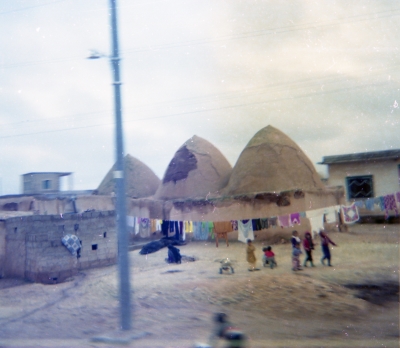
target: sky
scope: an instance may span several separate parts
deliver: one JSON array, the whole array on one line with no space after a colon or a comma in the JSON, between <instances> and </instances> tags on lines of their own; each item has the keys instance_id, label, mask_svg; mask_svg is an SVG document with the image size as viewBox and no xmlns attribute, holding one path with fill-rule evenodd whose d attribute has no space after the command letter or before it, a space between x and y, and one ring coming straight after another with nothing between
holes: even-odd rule
<instances>
[{"instance_id":1,"label":"sky","mask_svg":"<svg viewBox=\"0 0 400 348\"><path fill-rule=\"evenodd\" d=\"M256 132L270 124L279 129L295 141L316 166L317 171L327 175L325 166L317 164L324 156L400 148L399 126L400 80L400 4L393 0L333 1L281 0L118 0L118 23L121 65L124 152L137 158L147 165L161 178L178 148L193 135L200 136L215 145L233 166L241 152ZM21 193L21 175L30 172L73 172L73 190L96 189L115 161L115 130L111 66L107 57L111 51L109 2L105 0L16 0L0 2L0 195ZM105 57L95 60L85 59L95 50Z\"/></svg>"}]
</instances>

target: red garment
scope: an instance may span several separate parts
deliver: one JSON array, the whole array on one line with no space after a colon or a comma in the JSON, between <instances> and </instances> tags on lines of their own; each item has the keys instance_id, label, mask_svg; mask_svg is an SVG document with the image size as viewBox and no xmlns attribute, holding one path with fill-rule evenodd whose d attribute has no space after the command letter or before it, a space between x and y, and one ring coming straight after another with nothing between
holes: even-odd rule
<instances>
[{"instance_id":1,"label":"red garment","mask_svg":"<svg viewBox=\"0 0 400 348\"><path fill-rule=\"evenodd\" d=\"M265 256L268 257L274 257L274 253L271 251L265 251Z\"/></svg>"}]
</instances>

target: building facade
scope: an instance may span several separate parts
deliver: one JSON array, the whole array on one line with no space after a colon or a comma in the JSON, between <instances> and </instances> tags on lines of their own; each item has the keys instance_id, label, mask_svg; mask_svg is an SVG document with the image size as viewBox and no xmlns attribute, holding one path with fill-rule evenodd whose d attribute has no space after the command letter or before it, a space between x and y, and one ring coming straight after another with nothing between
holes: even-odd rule
<instances>
[{"instance_id":1,"label":"building facade","mask_svg":"<svg viewBox=\"0 0 400 348\"><path fill-rule=\"evenodd\" d=\"M328 164L328 186L343 186L345 190L346 201L352 201L360 199L365 199L383 196L394 193L400 190L400 149L392 150L360 153L323 157L321 164Z\"/></svg>"},{"instance_id":2,"label":"building facade","mask_svg":"<svg viewBox=\"0 0 400 348\"><path fill-rule=\"evenodd\" d=\"M67 172L34 172L30 173L22 174L22 194L34 194L51 193L55 193L60 191L60 178L65 176L69 176L73 173Z\"/></svg>"}]
</instances>

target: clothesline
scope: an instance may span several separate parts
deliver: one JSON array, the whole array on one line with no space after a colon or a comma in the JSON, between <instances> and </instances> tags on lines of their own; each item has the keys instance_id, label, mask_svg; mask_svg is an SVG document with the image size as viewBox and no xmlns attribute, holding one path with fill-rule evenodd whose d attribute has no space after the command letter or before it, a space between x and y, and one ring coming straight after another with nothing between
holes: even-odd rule
<instances>
[{"instance_id":1,"label":"clothesline","mask_svg":"<svg viewBox=\"0 0 400 348\"><path fill-rule=\"evenodd\" d=\"M324 229L324 223L336 223L340 217L341 221L346 224L352 224L360 219L358 208L365 208L369 210L375 210L375 206L379 207L381 211L385 211L385 217L389 217L389 211L395 211L397 217L400 206L400 192L374 198L363 199L353 202L350 206L338 205L317 209L275 216L252 219L231 220L230 225L225 222L199 221L183 221L167 220L143 218L131 216L127 216L127 225L131 227L135 234L139 234L142 237L149 237L151 233L160 231L167 236L171 233L175 233L176 237L182 240L186 239L186 233L193 233L193 237L197 240L207 240L210 235L214 239L214 228L219 224L226 224L224 225L219 225L218 233L229 232L234 230L238 230L238 240L245 242L249 239L254 239L254 231L279 227L284 228L293 227L301 224L301 218L308 218L311 227L311 231L313 235Z\"/></svg>"}]
</instances>

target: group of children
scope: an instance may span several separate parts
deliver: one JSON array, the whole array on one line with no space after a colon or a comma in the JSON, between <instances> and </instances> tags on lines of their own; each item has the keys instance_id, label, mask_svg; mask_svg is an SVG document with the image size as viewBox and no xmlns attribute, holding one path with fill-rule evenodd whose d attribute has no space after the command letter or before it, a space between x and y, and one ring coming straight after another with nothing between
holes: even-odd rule
<instances>
[{"instance_id":1,"label":"group of children","mask_svg":"<svg viewBox=\"0 0 400 348\"><path fill-rule=\"evenodd\" d=\"M301 241L297 231L293 231L291 240L292 248L292 270L297 271L302 270L300 259L300 255L303 253L301 249ZM327 259L327 265L332 267L331 260L331 256L329 248L329 244L337 246L322 230L319 233L323 255L321 262L324 266ZM306 231L304 237L303 246L306 256L304 260L303 267L307 267L309 261L311 267L314 267L312 252L314 249L314 243L310 232ZM259 270L256 266L255 248L250 239L247 242L247 247L246 251L247 255L247 260L250 265L249 271ZM277 266L274 253L270 245L269 247L263 248L263 266L269 265L271 269Z\"/></svg>"},{"instance_id":2,"label":"group of children","mask_svg":"<svg viewBox=\"0 0 400 348\"><path fill-rule=\"evenodd\" d=\"M300 263L300 256L302 253L300 246L301 242L297 231L293 231L291 240L292 246L292 270L295 271L302 270ZM324 266L327 259L327 265L331 267L331 256L329 248L329 244L337 246L322 230L319 233L323 255L321 262ZM311 233L307 231L305 234L303 242L303 248L306 254L306 256L304 260L303 267L307 267L307 263L310 262L311 267L315 267L314 266L312 255L312 251L314 250L314 245Z\"/></svg>"}]
</instances>

